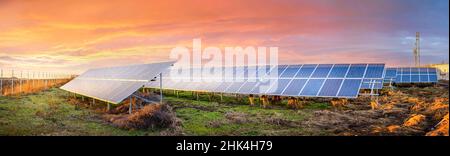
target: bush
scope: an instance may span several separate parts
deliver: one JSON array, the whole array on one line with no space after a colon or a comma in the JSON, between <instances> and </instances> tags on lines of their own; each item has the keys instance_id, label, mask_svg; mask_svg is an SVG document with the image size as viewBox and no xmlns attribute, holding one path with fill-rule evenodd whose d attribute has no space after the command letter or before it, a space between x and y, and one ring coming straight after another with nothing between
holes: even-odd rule
<instances>
[{"instance_id":1,"label":"bush","mask_svg":"<svg viewBox=\"0 0 450 156\"><path fill-rule=\"evenodd\" d=\"M119 119L115 121L113 121L114 124L122 128L129 129L137 129L160 128L173 128L177 126L179 122L172 110L170 106L162 104L152 104L146 106L135 113L125 118Z\"/></svg>"}]
</instances>

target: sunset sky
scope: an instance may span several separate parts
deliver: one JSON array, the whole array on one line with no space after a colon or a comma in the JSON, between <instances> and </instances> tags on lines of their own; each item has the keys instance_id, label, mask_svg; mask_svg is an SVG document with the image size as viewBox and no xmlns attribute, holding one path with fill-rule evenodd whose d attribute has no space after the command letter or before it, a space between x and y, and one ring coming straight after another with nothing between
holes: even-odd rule
<instances>
[{"instance_id":1,"label":"sunset sky","mask_svg":"<svg viewBox=\"0 0 450 156\"><path fill-rule=\"evenodd\" d=\"M209 1L199 0L189 1L185 0L137 1L125 0L121 1L103 0L44 0L20 1L0 0L0 68L16 69L60 71L78 73L93 67L133 64L164 60L168 58L170 50L178 45L191 46L193 38L201 38L204 46L224 47L229 46L274 46L279 47L280 56L279 61L285 64L324 63L386 62L388 66L409 66L413 64L412 50L414 45L416 31L421 32L422 38L421 49L423 63L438 63L449 60L449 0L443 0L237 0L213 0Z\"/></svg>"}]
</instances>

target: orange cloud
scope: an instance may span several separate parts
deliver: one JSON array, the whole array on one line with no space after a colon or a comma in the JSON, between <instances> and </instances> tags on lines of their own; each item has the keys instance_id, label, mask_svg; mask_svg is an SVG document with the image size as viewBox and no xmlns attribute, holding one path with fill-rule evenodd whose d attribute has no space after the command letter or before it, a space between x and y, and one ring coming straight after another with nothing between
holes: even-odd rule
<instances>
[{"instance_id":1,"label":"orange cloud","mask_svg":"<svg viewBox=\"0 0 450 156\"><path fill-rule=\"evenodd\" d=\"M8 0L0 2L0 51L0 57L19 58L12 61L0 60L1 66L20 66L39 69L44 66L50 70L82 71L94 66L103 66L143 62L167 58L169 50L177 45L191 46L193 38L202 38L204 46L280 46L280 61L291 63L305 63L324 62L324 57L329 58L328 62L353 62L357 61L386 62L394 64L403 64L409 60L403 57L408 57L412 45L402 44L404 37L412 36L418 27L428 30L440 30L431 34L443 34L443 36L429 36L433 43L448 43L448 30L444 30L438 27L422 26L407 18L419 8L427 5L416 2L405 4L401 2L345 0L338 1L252 0L241 1L237 0L222 1L182 0L156 1L140 0L131 1L125 0L112 1L106 0L85 0L77 1L67 0L53 1L43 0L23 1ZM447 55L436 51L448 52L448 44L430 50L430 55ZM40 56L55 61L48 63L28 60L39 60ZM393 61L389 58L399 58ZM396 57L385 57L391 55Z\"/></svg>"}]
</instances>

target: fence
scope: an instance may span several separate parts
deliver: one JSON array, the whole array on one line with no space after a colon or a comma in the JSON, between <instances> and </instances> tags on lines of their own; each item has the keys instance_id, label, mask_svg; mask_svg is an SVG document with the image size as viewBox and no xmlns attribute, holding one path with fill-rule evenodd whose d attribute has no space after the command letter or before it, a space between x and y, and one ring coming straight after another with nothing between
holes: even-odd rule
<instances>
[{"instance_id":1,"label":"fence","mask_svg":"<svg viewBox=\"0 0 450 156\"><path fill-rule=\"evenodd\" d=\"M22 71L8 70L0 69L0 95L3 96L17 95L31 93L40 91L64 84L74 77L73 75L53 73L49 72Z\"/></svg>"}]
</instances>

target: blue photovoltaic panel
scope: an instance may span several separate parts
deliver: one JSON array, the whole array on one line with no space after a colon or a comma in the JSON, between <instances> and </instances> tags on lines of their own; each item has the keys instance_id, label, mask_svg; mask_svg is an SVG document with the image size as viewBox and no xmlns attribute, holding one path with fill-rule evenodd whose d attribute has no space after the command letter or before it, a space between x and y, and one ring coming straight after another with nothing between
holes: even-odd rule
<instances>
[{"instance_id":1,"label":"blue photovoltaic panel","mask_svg":"<svg viewBox=\"0 0 450 156\"><path fill-rule=\"evenodd\" d=\"M236 82L234 83L233 83L223 92L228 93L237 93L241 87L241 86L245 84L245 82Z\"/></svg>"},{"instance_id":2,"label":"blue photovoltaic panel","mask_svg":"<svg viewBox=\"0 0 450 156\"><path fill-rule=\"evenodd\" d=\"M399 68L401 72L399 72L403 75L410 75L411 73L410 72L410 68Z\"/></svg>"},{"instance_id":3,"label":"blue photovoltaic panel","mask_svg":"<svg viewBox=\"0 0 450 156\"><path fill-rule=\"evenodd\" d=\"M437 75L436 68L420 67L404 67L400 68L387 68L386 73L385 80L387 80L394 76L393 75L395 69L396 74L395 78L392 78L393 82L398 84L403 83L435 83L439 80L437 80ZM389 73L387 72L391 73L393 74L387 74Z\"/></svg>"},{"instance_id":4,"label":"blue photovoltaic panel","mask_svg":"<svg viewBox=\"0 0 450 156\"><path fill-rule=\"evenodd\" d=\"M180 82L168 85L173 89L197 91L219 92L224 93L250 94L269 95L294 96L323 97L334 97L353 98L357 97L360 88L379 89L380 85L376 82L382 82L384 73L384 64L305 64L301 65L258 66L254 67L229 67L223 68L232 73L224 74L224 78L228 81L216 82ZM221 77L201 77L201 74L195 74L191 79L195 80L216 79ZM153 82L146 85L149 87L158 87L159 82ZM166 76L166 78L173 79L179 79L176 77ZM195 72L200 69L194 69Z\"/></svg>"},{"instance_id":5,"label":"blue photovoltaic panel","mask_svg":"<svg viewBox=\"0 0 450 156\"><path fill-rule=\"evenodd\" d=\"M311 77L314 78L322 78L327 77L333 65L331 64L322 64L318 65L314 73L313 73Z\"/></svg>"},{"instance_id":6,"label":"blue photovoltaic panel","mask_svg":"<svg viewBox=\"0 0 450 156\"><path fill-rule=\"evenodd\" d=\"M420 82L420 76L418 75L411 75L411 81L414 82Z\"/></svg>"},{"instance_id":7,"label":"blue photovoltaic panel","mask_svg":"<svg viewBox=\"0 0 450 156\"><path fill-rule=\"evenodd\" d=\"M220 85L217 85L219 86L210 92L225 92L223 91L229 87L227 86L229 86L233 83L231 82L224 82L220 83Z\"/></svg>"},{"instance_id":8,"label":"blue photovoltaic panel","mask_svg":"<svg viewBox=\"0 0 450 156\"><path fill-rule=\"evenodd\" d=\"M395 78L397 75L397 69L395 68L386 68L385 78Z\"/></svg>"},{"instance_id":9,"label":"blue photovoltaic panel","mask_svg":"<svg viewBox=\"0 0 450 156\"><path fill-rule=\"evenodd\" d=\"M357 97L361 83L362 80L360 79L345 79L338 94L339 97Z\"/></svg>"},{"instance_id":10,"label":"blue photovoltaic panel","mask_svg":"<svg viewBox=\"0 0 450 156\"><path fill-rule=\"evenodd\" d=\"M343 82L343 79L327 79L322 87L321 91L318 96L327 96L334 97L336 96L338 92L342 82Z\"/></svg>"},{"instance_id":11,"label":"blue photovoltaic panel","mask_svg":"<svg viewBox=\"0 0 450 156\"><path fill-rule=\"evenodd\" d=\"M263 76L264 75L260 75L259 79L260 78L266 78L270 79L271 78L275 78L275 79L279 77L288 66L286 65L280 65L282 66L276 66L274 67L268 72Z\"/></svg>"},{"instance_id":12,"label":"blue photovoltaic panel","mask_svg":"<svg viewBox=\"0 0 450 156\"><path fill-rule=\"evenodd\" d=\"M270 90L267 91L266 94L275 95L282 95L282 94L284 90L290 82L293 79L279 79L271 86Z\"/></svg>"},{"instance_id":13,"label":"blue photovoltaic panel","mask_svg":"<svg viewBox=\"0 0 450 156\"><path fill-rule=\"evenodd\" d=\"M248 80L243 86L241 86L240 90L237 92L244 94L250 94L253 89L258 83L258 81L257 80L253 80L253 81Z\"/></svg>"},{"instance_id":14,"label":"blue photovoltaic panel","mask_svg":"<svg viewBox=\"0 0 450 156\"><path fill-rule=\"evenodd\" d=\"M350 66L349 64L335 64L329 75L329 78L343 78L345 77Z\"/></svg>"},{"instance_id":15,"label":"blue photovoltaic panel","mask_svg":"<svg viewBox=\"0 0 450 156\"><path fill-rule=\"evenodd\" d=\"M306 83L307 79L293 79L292 81L287 87L282 94L288 96L298 96L300 93L302 87L303 89L303 87Z\"/></svg>"},{"instance_id":16,"label":"blue photovoltaic panel","mask_svg":"<svg viewBox=\"0 0 450 156\"><path fill-rule=\"evenodd\" d=\"M384 70L384 64L369 64L367 68L367 70L366 74L364 78L382 78Z\"/></svg>"},{"instance_id":17,"label":"blue photovoltaic panel","mask_svg":"<svg viewBox=\"0 0 450 156\"><path fill-rule=\"evenodd\" d=\"M382 89L383 85L383 75L385 71L385 65L383 64L368 64L367 69L365 72L365 74L361 87L361 89Z\"/></svg>"},{"instance_id":18,"label":"blue photovoltaic panel","mask_svg":"<svg viewBox=\"0 0 450 156\"><path fill-rule=\"evenodd\" d=\"M295 77L298 78L309 78L314 71L317 65L315 64L306 64L302 66L301 69L300 69Z\"/></svg>"},{"instance_id":19,"label":"blue photovoltaic panel","mask_svg":"<svg viewBox=\"0 0 450 156\"><path fill-rule=\"evenodd\" d=\"M361 84L361 89L382 89L383 87L383 79L363 79L362 86Z\"/></svg>"},{"instance_id":20,"label":"blue photovoltaic panel","mask_svg":"<svg viewBox=\"0 0 450 156\"><path fill-rule=\"evenodd\" d=\"M348 78L362 78L364 75L366 68L367 64L352 64L350 67L350 68L346 76Z\"/></svg>"},{"instance_id":21,"label":"blue photovoltaic panel","mask_svg":"<svg viewBox=\"0 0 450 156\"><path fill-rule=\"evenodd\" d=\"M401 82L411 82L411 75L400 75L402 80Z\"/></svg>"},{"instance_id":22,"label":"blue photovoltaic panel","mask_svg":"<svg viewBox=\"0 0 450 156\"><path fill-rule=\"evenodd\" d=\"M395 81L397 77L397 68L386 68L384 78L384 82L387 83L391 83Z\"/></svg>"},{"instance_id":23,"label":"blue photovoltaic panel","mask_svg":"<svg viewBox=\"0 0 450 156\"><path fill-rule=\"evenodd\" d=\"M256 95L262 94L266 94L266 93L270 88L272 84L270 83L272 82L276 82L276 80L274 81L266 80L264 80L260 82L256 85L255 86L250 93L253 94L258 94Z\"/></svg>"},{"instance_id":24,"label":"blue photovoltaic panel","mask_svg":"<svg viewBox=\"0 0 450 156\"><path fill-rule=\"evenodd\" d=\"M419 69L420 68L411 68L410 70L410 74L413 75L419 75L420 74Z\"/></svg>"},{"instance_id":25,"label":"blue photovoltaic panel","mask_svg":"<svg viewBox=\"0 0 450 156\"><path fill-rule=\"evenodd\" d=\"M437 75L429 75L429 81L427 82L434 82L434 83L438 81Z\"/></svg>"},{"instance_id":26,"label":"blue photovoltaic panel","mask_svg":"<svg viewBox=\"0 0 450 156\"><path fill-rule=\"evenodd\" d=\"M420 81L427 82L431 81L429 80L429 76L427 75L420 75Z\"/></svg>"},{"instance_id":27,"label":"blue photovoltaic panel","mask_svg":"<svg viewBox=\"0 0 450 156\"><path fill-rule=\"evenodd\" d=\"M280 77L283 78L291 78L295 76L300 69L301 68L301 64L300 66L296 65L292 65L290 66L284 70Z\"/></svg>"},{"instance_id":28,"label":"blue photovoltaic panel","mask_svg":"<svg viewBox=\"0 0 450 156\"><path fill-rule=\"evenodd\" d=\"M175 62L169 61L171 62L164 62L149 64L145 64L125 66L91 69L72 80L61 87L60 88L64 90L78 94L96 99L110 103L117 104L119 103L147 84L150 83L155 84L151 80L156 77L161 73L171 66Z\"/></svg>"},{"instance_id":29,"label":"blue photovoltaic panel","mask_svg":"<svg viewBox=\"0 0 450 156\"><path fill-rule=\"evenodd\" d=\"M419 68L419 74L423 75L427 75L428 73L428 68Z\"/></svg>"},{"instance_id":30,"label":"blue photovoltaic panel","mask_svg":"<svg viewBox=\"0 0 450 156\"><path fill-rule=\"evenodd\" d=\"M316 96L320 89L324 81L324 79L310 79L305 86L302 91L300 95L303 96Z\"/></svg>"}]
</instances>

